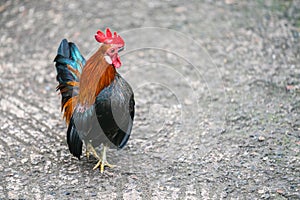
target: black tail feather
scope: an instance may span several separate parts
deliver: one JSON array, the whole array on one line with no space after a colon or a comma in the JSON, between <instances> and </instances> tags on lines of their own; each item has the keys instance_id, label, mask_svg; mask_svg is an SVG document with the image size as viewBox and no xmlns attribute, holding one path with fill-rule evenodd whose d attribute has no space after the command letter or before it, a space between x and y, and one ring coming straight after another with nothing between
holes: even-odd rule
<instances>
[{"instance_id":1,"label":"black tail feather","mask_svg":"<svg viewBox=\"0 0 300 200\"><path fill-rule=\"evenodd\" d=\"M75 44L67 41L65 38L61 42L57 52L57 55L54 60L57 72L57 80L59 84L56 89L61 91L62 99L61 106L63 111L64 108L64 116L69 124L67 132L67 141L70 151L73 155L79 159L82 153L82 142L78 134L72 118L71 118L74 106L66 106L68 101L72 98L77 96L79 89L78 84L80 77L79 77L86 62L83 56L81 55L79 50Z\"/></svg>"},{"instance_id":2,"label":"black tail feather","mask_svg":"<svg viewBox=\"0 0 300 200\"><path fill-rule=\"evenodd\" d=\"M78 134L76 128L74 124L73 119L71 119L67 132L67 141L70 152L76 157L80 160L80 156L82 155L82 147L83 143Z\"/></svg>"}]
</instances>

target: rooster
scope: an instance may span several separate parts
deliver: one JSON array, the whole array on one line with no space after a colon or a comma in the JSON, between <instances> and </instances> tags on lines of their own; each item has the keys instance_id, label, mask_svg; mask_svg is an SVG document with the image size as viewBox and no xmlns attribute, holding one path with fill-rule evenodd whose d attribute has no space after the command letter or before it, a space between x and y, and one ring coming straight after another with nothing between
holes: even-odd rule
<instances>
[{"instance_id":1,"label":"rooster","mask_svg":"<svg viewBox=\"0 0 300 200\"><path fill-rule=\"evenodd\" d=\"M121 67L121 62L118 54L124 47L124 41L115 31L113 35L108 27L105 34L99 30L95 36L95 38L101 45L97 51L86 61L75 44L63 39L59 46L56 58L54 60L57 72L57 80L59 84L56 89L60 91L62 97L61 108L65 120L68 125L67 134L67 142L70 152L79 159L82 153L83 141L86 147L86 154L88 160L91 153L98 161L94 169L100 168L100 172L103 173L105 167L115 167L108 163L106 157L106 152L109 147L120 149L125 146L130 136L133 124L134 114L134 94L131 87L125 80L115 69ZM99 157L95 149L102 145L102 152Z\"/></svg>"}]
</instances>

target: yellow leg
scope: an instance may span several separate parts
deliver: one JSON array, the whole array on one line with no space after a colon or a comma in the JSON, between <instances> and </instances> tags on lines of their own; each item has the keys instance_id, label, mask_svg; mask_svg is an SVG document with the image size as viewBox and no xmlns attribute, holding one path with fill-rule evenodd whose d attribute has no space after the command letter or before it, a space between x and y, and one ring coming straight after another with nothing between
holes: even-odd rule
<instances>
[{"instance_id":1,"label":"yellow leg","mask_svg":"<svg viewBox=\"0 0 300 200\"><path fill-rule=\"evenodd\" d=\"M90 154L91 153L92 153L94 157L98 160L100 159L100 158L97 153L93 146L89 143L87 143L86 148L86 155L88 160L89 160Z\"/></svg>"},{"instance_id":2,"label":"yellow leg","mask_svg":"<svg viewBox=\"0 0 300 200\"><path fill-rule=\"evenodd\" d=\"M103 145L103 148L101 158L97 159L99 160L97 164L95 165L93 169L95 170L96 169L100 166L100 172L103 173L104 171L104 167L106 166L110 168L116 167L114 166L116 165L112 165L107 162L106 155L106 151L108 148L107 146Z\"/></svg>"}]
</instances>

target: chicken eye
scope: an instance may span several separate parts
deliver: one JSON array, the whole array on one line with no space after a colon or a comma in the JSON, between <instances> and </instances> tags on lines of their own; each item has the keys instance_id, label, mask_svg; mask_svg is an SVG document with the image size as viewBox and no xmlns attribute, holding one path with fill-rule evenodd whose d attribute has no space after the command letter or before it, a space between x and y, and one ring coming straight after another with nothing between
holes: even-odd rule
<instances>
[{"instance_id":1,"label":"chicken eye","mask_svg":"<svg viewBox=\"0 0 300 200\"><path fill-rule=\"evenodd\" d=\"M114 53L115 51L115 49L113 49L109 52Z\"/></svg>"}]
</instances>

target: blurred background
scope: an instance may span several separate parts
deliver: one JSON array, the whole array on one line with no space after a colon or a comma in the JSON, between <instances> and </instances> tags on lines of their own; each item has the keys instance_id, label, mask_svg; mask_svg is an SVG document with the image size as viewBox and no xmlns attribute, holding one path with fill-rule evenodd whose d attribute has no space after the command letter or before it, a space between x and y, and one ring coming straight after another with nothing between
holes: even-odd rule
<instances>
[{"instance_id":1,"label":"blurred background","mask_svg":"<svg viewBox=\"0 0 300 200\"><path fill-rule=\"evenodd\" d=\"M300 143L300 44L299 40L300 22L300 4L298 0L239 1L235 0L167 1L51 1L1 0L0 5L0 41L1 45L0 58L0 199L144 199L300 199L299 147ZM108 156L117 167L100 174L98 170L91 170L97 160L86 161L85 155L79 161L69 153L66 141L66 126L60 111L60 97L56 90L56 71L53 62L60 42L64 37L75 43L87 60L99 46L93 37L98 29L104 30L107 26L118 33L125 39L126 49L121 53L122 66L119 71L134 89L136 102L136 116L132 134L127 146L122 151L110 150Z\"/></svg>"}]
</instances>

